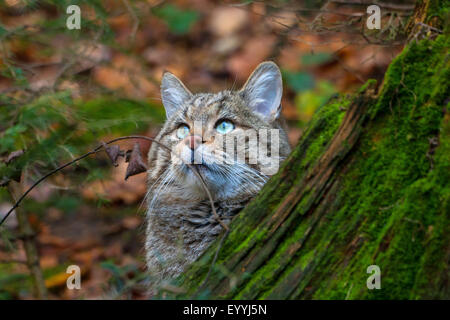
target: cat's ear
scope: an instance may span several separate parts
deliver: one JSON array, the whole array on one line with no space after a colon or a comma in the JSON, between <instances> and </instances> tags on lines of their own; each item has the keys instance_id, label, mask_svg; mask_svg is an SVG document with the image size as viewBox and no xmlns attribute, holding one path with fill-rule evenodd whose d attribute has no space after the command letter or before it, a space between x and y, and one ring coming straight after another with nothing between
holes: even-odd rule
<instances>
[{"instance_id":1,"label":"cat's ear","mask_svg":"<svg viewBox=\"0 0 450 320\"><path fill-rule=\"evenodd\" d=\"M241 90L241 94L248 105L253 111L261 116L266 121L271 122L278 118L281 110L282 82L281 72L276 64L272 62L263 62L252 73L244 86Z\"/></svg>"},{"instance_id":2,"label":"cat's ear","mask_svg":"<svg viewBox=\"0 0 450 320\"><path fill-rule=\"evenodd\" d=\"M165 72L162 79L161 86L161 94L162 100L166 113L166 117L169 118L179 109L183 102L190 98L192 94L185 86L176 76L169 72Z\"/></svg>"}]
</instances>

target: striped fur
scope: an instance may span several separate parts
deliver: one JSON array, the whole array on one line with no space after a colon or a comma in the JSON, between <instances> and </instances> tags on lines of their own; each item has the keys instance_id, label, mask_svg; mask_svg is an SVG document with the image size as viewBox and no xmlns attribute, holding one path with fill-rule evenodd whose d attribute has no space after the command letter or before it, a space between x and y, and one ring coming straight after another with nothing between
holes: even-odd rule
<instances>
[{"instance_id":1,"label":"striped fur","mask_svg":"<svg viewBox=\"0 0 450 320\"><path fill-rule=\"evenodd\" d=\"M207 197L196 177L186 166L173 163L168 151L154 144L149 152L148 189L146 199L148 207L147 216L146 258L148 268L155 283L177 276L184 270L185 266L195 260L221 232L222 228L214 217ZM184 152L183 146L176 134L178 126L184 122L190 126L195 121L201 121L204 154L209 154L214 150L220 149L215 129L215 125L219 119L227 119L235 123L235 129L227 135L237 135L248 129L280 129L280 149L277 161L281 162L289 154L290 149L282 120L277 113L275 119L268 120L252 110L246 97L250 89L255 92L255 88L244 88L239 91L223 91L215 94L211 93L191 94L180 82L175 90L184 89L180 96L185 99L178 99L176 95L171 101L178 101L170 109L166 108L169 117L156 138L177 152ZM222 220L228 224L231 220L258 192L269 177L261 173L262 161L255 164L245 164L227 163L220 165L210 164L199 168L214 198L216 209ZM179 81L172 74L169 81ZM163 86L162 90L169 90ZM268 147L270 151L270 140Z\"/></svg>"}]
</instances>

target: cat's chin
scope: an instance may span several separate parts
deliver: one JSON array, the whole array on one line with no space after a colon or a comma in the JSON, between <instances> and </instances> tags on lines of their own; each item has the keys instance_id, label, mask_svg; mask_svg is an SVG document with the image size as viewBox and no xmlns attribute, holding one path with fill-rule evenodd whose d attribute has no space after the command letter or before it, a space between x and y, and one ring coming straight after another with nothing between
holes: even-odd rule
<instances>
[{"instance_id":1,"label":"cat's chin","mask_svg":"<svg viewBox=\"0 0 450 320\"><path fill-rule=\"evenodd\" d=\"M184 165L183 166L182 174L184 174L186 178L187 178L193 182L198 182L198 178L194 172L193 171L193 170L197 170L207 182L214 182L217 177L218 172L216 172L211 168L207 165L203 164L191 164L190 166Z\"/></svg>"},{"instance_id":2,"label":"cat's chin","mask_svg":"<svg viewBox=\"0 0 450 320\"><path fill-rule=\"evenodd\" d=\"M191 187L198 188L203 191L203 188L197 176L193 171L192 166L199 172L206 183L208 187L212 193L217 193L219 190L224 188L227 184L230 186L229 182L225 180L223 174L222 174L210 166L206 164L192 164L191 166L183 165L182 170L179 171L180 177L184 182L186 187Z\"/></svg>"},{"instance_id":3,"label":"cat's chin","mask_svg":"<svg viewBox=\"0 0 450 320\"><path fill-rule=\"evenodd\" d=\"M216 200L226 200L235 199L239 195L246 196L249 190L246 190L243 184L236 185L236 181L231 181L225 178L223 174L207 165L201 164L194 165L202 176L209 190L215 199ZM204 196L204 192L203 187L198 178L188 166L184 172L184 176L183 178L185 185L185 191L190 190L189 191L199 195Z\"/></svg>"}]
</instances>

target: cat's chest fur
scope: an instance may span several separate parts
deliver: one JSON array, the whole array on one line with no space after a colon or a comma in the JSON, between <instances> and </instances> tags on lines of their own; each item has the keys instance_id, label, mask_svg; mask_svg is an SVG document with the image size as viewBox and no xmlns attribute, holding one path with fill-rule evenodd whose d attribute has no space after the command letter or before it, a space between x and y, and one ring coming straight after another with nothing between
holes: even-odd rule
<instances>
[{"instance_id":1,"label":"cat's chest fur","mask_svg":"<svg viewBox=\"0 0 450 320\"><path fill-rule=\"evenodd\" d=\"M156 203L148 213L146 246L147 254L147 264L152 267L152 274L161 279L173 277L182 272L185 266L195 260L220 233L223 228L212 211L211 204L207 199L200 201L190 201L160 202ZM233 217L250 201L250 198L215 202L214 204L216 211L222 222L228 225Z\"/></svg>"}]
</instances>

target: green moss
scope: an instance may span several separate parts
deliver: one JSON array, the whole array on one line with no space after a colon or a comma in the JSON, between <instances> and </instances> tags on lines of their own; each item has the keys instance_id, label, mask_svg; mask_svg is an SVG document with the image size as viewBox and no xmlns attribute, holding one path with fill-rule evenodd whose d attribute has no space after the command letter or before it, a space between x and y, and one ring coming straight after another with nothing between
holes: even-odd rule
<instances>
[{"instance_id":1,"label":"green moss","mask_svg":"<svg viewBox=\"0 0 450 320\"><path fill-rule=\"evenodd\" d=\"M434 162L443 161L447 163L441 171L442 163L431 169L428 154L430 147L429 139L439 136L441 140L440 150L449 138L449 134L439 135L442 125L444 100L448 93L449 73L448 62L442 58L448 45L448 39L441 37L434 42L426 40L408 47L391 65L386 75L385 83L378 102L372 112L373 121L361 141L357 156L346 176L340 193L345 200L346 225L341 223L334 224L334 228L344 235L348 233L356 239L362 238L362 245L350 257L344 248L349 242L346 237L337 238L332 247L334 253L323 267L326 271L328 281L317 281L318 288L311 297L318 298L391 298L402 299L418 297L412 294L414 287L421 287L421 264L429 264L426 259L428 250L434 250L427 246L428 238L435 237L435 243L442 243L442 239L433 228L437 220L442 220L443 204L441 195L448 194L449 179L436 180L436 176L448 176L448 160L436 156ZM365 287L366 267L372 264L380 265L382 273L382 290L369 290ZM339 271L339 277L330 277L330 265ZM331 221L337 221L343 211L331 213ZM362 221L358 224L347 223L348 219ZM299 297L304 296L304 292L299 292ZM448 220L443 225L448 227ZM381 131L381 135L374 134Z\"/></svg>"},{"instance_id":2,"label":"green moss","mask_svg":"<svg viewBox=\"0 0 450 320\"><path fill-rule=\"evenodd\" d=\"M438 20L439 21L433 24L437 27L442 29L447 32L449 27L449 19L450 1L446 0L435 0L430 2L428 10L427 18L425 22L428 23Z\"/></svg>"},{"instance_id":3,"label":"green moss","mask_svg":"<svg viewBox=\"0 0 450 320\"><path fill-rule=\"evenodd\" d=\"M303 169L312 164L323 153L324 149L337 130L345 114L344 110L348 107L350 100L342 97L340 99L336 99L320 108L314 118L306 134L313 130L320 130L318 134L314 138L313 142L308 147L308 152L301 162L300 169Z\"/></svg>"}]
</instances>

